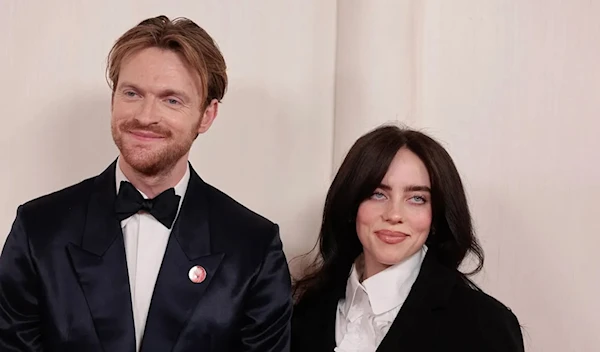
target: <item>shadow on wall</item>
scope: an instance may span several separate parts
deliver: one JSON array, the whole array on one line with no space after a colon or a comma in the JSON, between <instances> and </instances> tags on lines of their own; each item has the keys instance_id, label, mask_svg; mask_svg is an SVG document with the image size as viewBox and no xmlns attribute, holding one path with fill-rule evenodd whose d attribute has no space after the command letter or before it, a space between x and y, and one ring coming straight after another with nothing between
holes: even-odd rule
<instances>
[{"instance_id":1,"label":"shadow on wall","mask_svg":"<svg viewBox=\"0 0 600 352\"><path fill-rule=\"evenodd\" d=\"M0 243L8 232L16 214L16 210L19 205L36 198L59 190L100 173L117 155L110 134L110 93L100 93L92 91L88 94L75 96L64 94L64 99L47 103L37 101L38 106L33 107L36 111L18 121L18 130L12 131L13 135L7 137L5 163L14 167L2 175L5 188L3 189L5 200L0 220L2 231Z\"/></svg>"},{"instance_id":2,"label":"shadow on wall","mask_svg":"<svg viewBox=\"0 0 600 352\"><path fill-rule=\"evenodd\" d=\"M533 282L538 282L540 288L545 280L544 275L560 272L561 263L543 260L548 257L548 253L543 253L544 248L534 241L532 234L543 230L526 218L525 211L521 212L513 206L505 194L505 190L499 189L493 185L488 185L484 187L470 187L470 203L473 209L475 231L485 252L485 262L483 270L474 277L474 281L485 291L498 299L512 310L518 318L520 323L526 350L534 347L534 340L541 328L530 324L534 319L534 314L544 312L556 322L566 321L567 316L560 317L562 312L555 303L558 299L550 297L548 292L530 289ZM528 248L530 261L525 264L519 258L519 254L513 249L517 247ZM510 277L498 278L490 278L487 273L514 273ZM526 302L535 303L524 306L518 302ZM503 237L492 237L502 233ZM559 327L555 326L558 334Z\"/></svg>"},{"instance_id":3,"label":"shadow on wall","mask_svg":"<svg viewBox=\"0 0 600 352\"><path fill-rule=\"evenodd\" d=\"M327 129L316 126L307 117L314 111L322 111L321 107L298 105L298 99L287 99L293 92L278 91L275 96L272 91L253 84L235 81L223 100L218 116L210 130L204 135L200 135L193 148L190 159L205 181L217 187L254 211L280 225L281 236L288 261L312 248L318 233L323 203L330 176L330 154L331 134Z\"/></svg>"},{"instance_id":4,"label":"shadow on wall","mask_svg":"<svg viewBox=\"0 0 600 352\"><path fill-rule=\"evenodd\" d=\"M110 129L110 91L102 92L97 90L85 95L80 95L70 99L65 99L48 109L47 114L39 118L39 136L43 136L44 146L38 150L39 154L30 158L39 162L37 169L47 175L52 186L57 187L66 186L96 175L103 171L116 157L118 152L112 140Z\"/></svg>"}]
</instances>

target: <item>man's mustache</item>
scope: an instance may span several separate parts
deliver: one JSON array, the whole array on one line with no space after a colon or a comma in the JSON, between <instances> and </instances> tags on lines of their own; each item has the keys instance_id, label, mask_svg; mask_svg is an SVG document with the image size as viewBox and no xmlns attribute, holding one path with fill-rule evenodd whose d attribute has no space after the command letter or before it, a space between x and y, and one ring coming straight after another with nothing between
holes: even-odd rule
<instances>
[{"instance_id":1,"label":"man's mustache","mask_svg":"<svg viewBox=\"0 0 600 352\"><path fill-rule=\"evenodd\" d=\"M158 135L162 137L170 137L171 133L169 130L157 125L147 125L143 124L136 120L133 120L125 122L121 125L121 129L126 132L135 131L141 131L150 132Z\"/></svg>"}]
</instances>

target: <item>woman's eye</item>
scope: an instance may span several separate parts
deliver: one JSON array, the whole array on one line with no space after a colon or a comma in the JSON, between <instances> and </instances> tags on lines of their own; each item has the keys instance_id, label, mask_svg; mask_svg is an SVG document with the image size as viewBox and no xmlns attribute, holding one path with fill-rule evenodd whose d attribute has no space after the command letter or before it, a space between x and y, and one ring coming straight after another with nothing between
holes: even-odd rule
<instances>
[{"instance_id":1,"label":"woman's eye","mask_svg":"<svg viewBox=\"0 0 600 352\"><path fill-rule=\"evenodd\" d=\"M384 199L385 197L385 195L383 193L379 192L374 192L372 196L371 197L372 199L376 199L376 200L380 199Z\"/></svg>"},{"instance_id":2,"label":"woman's eye","mask_svg":"<svg viewBox=\"0 0 600 352\"><path fill-rule=\"evenodd\" d=\"M410 199L413 203L422 204L426 203L426 198L422 196L418 196L418 195L410 198Z\"/></svg>"}]
</instances>

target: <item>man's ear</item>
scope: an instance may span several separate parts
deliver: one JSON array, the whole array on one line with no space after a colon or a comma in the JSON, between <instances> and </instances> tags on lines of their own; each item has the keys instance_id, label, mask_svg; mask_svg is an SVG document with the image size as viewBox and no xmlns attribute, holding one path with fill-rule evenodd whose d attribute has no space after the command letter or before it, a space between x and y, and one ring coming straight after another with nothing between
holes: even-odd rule
<instances>
[{"instance_id":1,"label":"man's ear","mask_svg":"<svg viewBox=\"0 0 600 352\"><path fill-rule=\"evenodd\" d=\"M202 119L197 132L200 134L205 133L210 128L218 113L218 108L219 104L217 100L213 99L207 106L203 114Z\"/></svg>"}]
</instances>

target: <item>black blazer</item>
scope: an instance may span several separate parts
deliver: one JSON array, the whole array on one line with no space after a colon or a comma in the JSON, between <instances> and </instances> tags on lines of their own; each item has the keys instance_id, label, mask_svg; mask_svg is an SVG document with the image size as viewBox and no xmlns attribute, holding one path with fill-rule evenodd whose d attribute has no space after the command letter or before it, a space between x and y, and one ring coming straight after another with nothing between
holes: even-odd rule
<instances>
[{"instance_id":1,"label":"black blazer","mask_svg":"<svg viewBox=\"0 0 600 352\"><path fill-rule=\"evenodd\" d=\"M17 215L0 257L0 351L19 351L134 352L135 338L125 248L120 224L115 215L114 204L116 196L115 167L115 162L100 175L60 191L29 202L19 207ZM141 347L141 352L158 351L261 351L289 351L290 323L292 307L289 273L277 225L250 211L216 189L203 182L193 169L181 210L170 236L153 294ZM206 268L207 276L203 283L195 284L188 279L188 270L197 264Z\"/></svg>"},{"instance_id":2,"label":"black blazer","mask_svg":"<svg viewBox=\"0 0 600 352\"><path fill-rule=\"evenodd\" d=\"M430 250L423 261L420 273L406 300L379 347L378 352L431 352L435 351L486 352L523 352L524 348L520 326L516 317L511 311L498 301L482 292L470 288L456 272L439 265ZM344 293L343 289L331 290L320 297L308 298L295 306L292 321L292 352L332 352L335 347L335 325L337 305L340 295Z\"/></svg>"}]
</instances>

